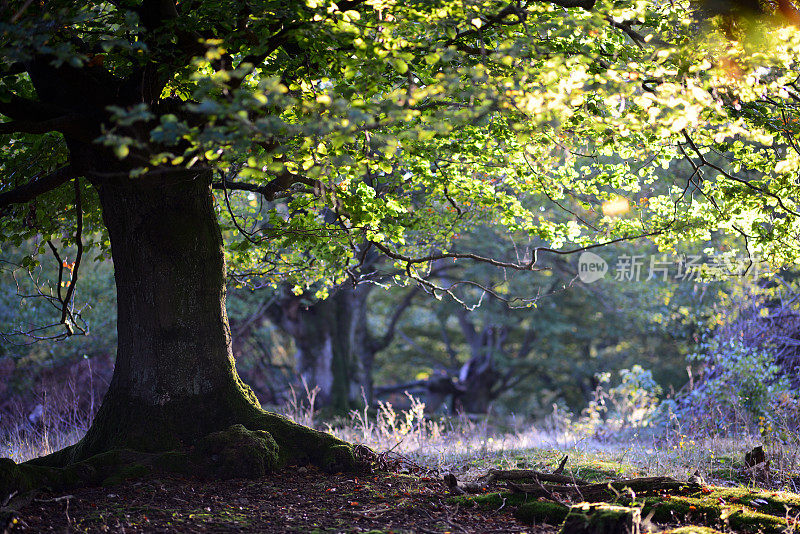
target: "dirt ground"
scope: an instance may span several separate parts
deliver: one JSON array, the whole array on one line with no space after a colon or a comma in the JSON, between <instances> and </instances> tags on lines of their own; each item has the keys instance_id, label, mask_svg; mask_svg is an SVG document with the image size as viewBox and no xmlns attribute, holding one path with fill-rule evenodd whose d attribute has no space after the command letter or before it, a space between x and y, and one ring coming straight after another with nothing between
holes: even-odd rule
<instances>
[{"instance_id":1,"label":"dirt ground","mask_svg":"<svg viewBox=\"0 0 800 534\"><path fill-rule=\"evenodd\" d=\"M556 527L522 525L513 518L509 509L494 511L448 503L449 493L441 480L391 473L376 473L358 476L350 474L325 474L312 467L282 471L261 480L202 481L175 477L140 480L112 486L79 489L65 494L40 494L20 508L6 532L147 532L214 533L237 532L283 533L288 532L323 533L356 532L387 533L508 533L523 532L541 534L558 532Z\"/></svg>"}]
</instances>

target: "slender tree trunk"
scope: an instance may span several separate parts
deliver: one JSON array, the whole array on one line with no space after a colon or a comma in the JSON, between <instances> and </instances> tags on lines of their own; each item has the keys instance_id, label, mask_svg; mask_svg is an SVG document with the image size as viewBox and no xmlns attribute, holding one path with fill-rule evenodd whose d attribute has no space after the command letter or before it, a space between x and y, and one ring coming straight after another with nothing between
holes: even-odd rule
<instances>
[{"instance_id":1,"label":"slender tree trunk","mask_svg":"<svg viewBox=\"0 0 800 534\"><path fill-rule=\"evenodd\" d=\"M502 345L506 334L499 328L488 324L479 330L468 315L466 310L460 308L456 311L461 329L470 349L470 358L460 369L458 379L459 389L461 393L454 396L454 408L471 413L485 413L496 396L494 388L500 377L495 368L494 355L502 350Z\"/></svg>"}]
</instances>

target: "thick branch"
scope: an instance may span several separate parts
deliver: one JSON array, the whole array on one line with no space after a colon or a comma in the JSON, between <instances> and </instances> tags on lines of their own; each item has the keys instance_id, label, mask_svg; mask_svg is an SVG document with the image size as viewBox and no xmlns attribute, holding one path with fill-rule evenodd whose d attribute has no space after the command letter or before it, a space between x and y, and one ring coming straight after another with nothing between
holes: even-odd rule
<instances>
[{"instance_id":1,"label":"thick branch","mask_svg":"<svg viewBox=\"0 0 800 534\"><path fill-rule=\"evenodd\" d=\"M17 133L42 134L55 131L60 132L75 138L82 138L90 142L92 138L91 132L82 126L79 115L64 115L59 117L47 120L40 121L22 120L0 123L0 135L5 134Z\"/></svg>"},{"instance_id":2,"label":"thick branch","mask_svg":"<svg viewBox=\"0 0 800 534\"><path fill-rule=\"evenodd\" d=\"M33 100L17 96L13 94L7 102L0 101L0 114L16 120L37 121L48 121L64 115L64 110L57 107Z\"/></svg>"},{"instance_id":3,"label":"thick branch","mask_svg":"<svg viewBox=\"0 0 800 534\"><path fill-rule=\"evenodd\" d=\"M241 75L232 79L229 83L229 86L234 89L239 87L244 81L247 75L251 73L253 69L259 66L270 55L278 48L286 43L288 36L290 32L299 28L299 24L285 27L269 38L264 44L264 50L260 53L246 55L239 63L239 69L248 64L249 68Z\"/></svg>"},{"instance_id":4,"label":"thick branch","mask_svg":"<svg viewBox=\"0 0 800 534\"><path fill-rule=\"evenodd\" d=\"M592 10L595 4L595 0L543 0L547 2L565 8L573 8L577 7L582 8L588 11Z\"/></svg>"},{"instance_id":5,"label":"thick branch","mask_svg":"<svg viewBox=\"0 0 800 534\"><path fill-rule=\"evenodd\" d=\"M67 165L43 177L34 180L5 193L0 193L0 210L1 210L12 204L27 203L42 194L50 191L70 180L73 176L74 172L71 166Z\"/></svg>"},{"instance_id":6,"label":"thick branch","mask_svg":"<svg viewBox=\"0 0 800 534\"><path fill-rule=\"evenodd\" d=\"M269 182L264 185L257 185L252 183L231 181L223 177L222 181L213 183L212 188L222 190L234 190L247 191L260 194L270 201L274 200L276 194L285 190L294 183L302 183L313 187L316 185L314 181L302 176L297 175L286 171Z\"/></svg>"}]
</instances>

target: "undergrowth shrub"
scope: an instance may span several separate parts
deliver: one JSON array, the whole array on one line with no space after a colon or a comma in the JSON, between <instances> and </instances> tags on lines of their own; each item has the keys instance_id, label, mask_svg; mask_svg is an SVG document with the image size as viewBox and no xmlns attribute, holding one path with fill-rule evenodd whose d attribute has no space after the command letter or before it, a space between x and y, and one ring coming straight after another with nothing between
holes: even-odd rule
<instances>
[{"instance_id":1,"label":"undergrowth shrub","mask_svg":"<svg viewBox=\"0 0 800 534\"><path fill-rule=\"evenodd\" d=\"M633 429L640 429L650 426L659 405L659 397L662 393L662 389L654 380L651 372L638 365L634 365L631 369L621 369L620 374L620 383L613 387L607 387L611 380L611 373L606 372L595 375L599 384L595 390L594 397L574 423L573 428L579 434L602 439L607 439Z\"/></svg>"}]
</instances>

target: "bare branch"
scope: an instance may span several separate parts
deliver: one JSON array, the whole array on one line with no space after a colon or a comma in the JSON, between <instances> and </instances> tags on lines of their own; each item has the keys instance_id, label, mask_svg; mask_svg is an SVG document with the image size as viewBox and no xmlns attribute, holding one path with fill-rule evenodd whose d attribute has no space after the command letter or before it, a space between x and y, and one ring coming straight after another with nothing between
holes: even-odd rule
<instances>
[{"instance_id":1,"label":"bare branch","mask_svg":"<svg viewBox=\"0 0 800 534\"><path fill-rule=\"evenodd\" d=\"M665 229L658 229L649 232L645 232L631 236L627 235L605 241L571 249L563 250L546 247L533 247L530 261L522 263L506 262L472 253L458 253L454 252L430 254L426 256L412 257L394 251L385 245L374 241L373 245L390 258L406 264L406 271L410 276L411 266L444 259L465 259L488 264L496 267L505 268L521 271L533 271L539 260L539 253L547 253L565 256L617 243L655 236L663 233ZM418 279L415 275L411 277Z\"/></svg>"},{"instance_id":2,"label":"bare branch","mask_svg":"<svg viewBox=\"0 0 800 534\"><path fill-rule=\"evenodd\" d=\"M72 266L72 274L69 286L63 302L61 322L67 326L68 335L72 335L73 329L72 310L74 306L72 302L75 288L78 278L78 273L83 253L83 244L82 240L83 224L82 202L80 188L80 180L76 177L74 181L76 224L75 240L77 249L75 261Z\"/></svg>"},{"instance_id":3,"label":"bare branch","mask_svg":"<svg viewBox=\"0 0 800 534\"><path fill-rule=\"evenodd\" d=\"M84 333L83 329L77 324L74 315L74 304L73 299L75 288L78 278L78 273L82 258L84 246L82 241L83 223L82 203L79 178L75 178L74 182L76 225L75 240L77 249L75 261L71 264L63 260L54 244L49 239L47 243L53 254L58 266L58 276L56 297L61 314L59 323L66 326L66 337L73 336L76 327ZM71 276L66 295L62 295L62 291L65 269L69 269Z\"/></svg>"},{"instance_id":4,"label":"bare branch","mask_svg":"<svg viewBox=\"0 0 800 534\"><path fill-rule=\"evenodd\" d=\"M239 182L228 180L226 176L219 182L214 182L211 186L215 189L226 190L236 190L247 191L260 194L270 201L274 200L276 194L286 189L294 183L302 183L314 187L318 185L315 181L293 173L286 171L264 185L260 185L244 182Z\"/></svg>"}]
</instances>

